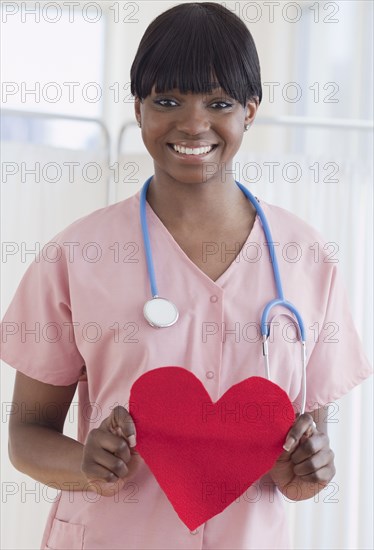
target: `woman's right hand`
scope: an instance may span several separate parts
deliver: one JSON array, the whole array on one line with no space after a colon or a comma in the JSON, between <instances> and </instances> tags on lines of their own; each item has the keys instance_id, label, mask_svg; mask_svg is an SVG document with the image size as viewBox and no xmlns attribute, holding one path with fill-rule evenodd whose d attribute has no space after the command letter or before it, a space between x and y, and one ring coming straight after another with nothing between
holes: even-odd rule
<instances>
[{"instance_id":1,"label":"woman's right hand","mask_svg":"<svg viewBox=\"0 0 374 550\"><path fill-rule=\"evenodd\" d=\"M138 453L132 449L136 444L136 434L134 422L128 411L123 406L117 406L112 411L110 415L103 421L99 427L90 431L84 448L81 469L88 481L87 490L92 486L92 490L103 496L111 496L121 489L136 470Z\"/></svg>"}]
</instances>

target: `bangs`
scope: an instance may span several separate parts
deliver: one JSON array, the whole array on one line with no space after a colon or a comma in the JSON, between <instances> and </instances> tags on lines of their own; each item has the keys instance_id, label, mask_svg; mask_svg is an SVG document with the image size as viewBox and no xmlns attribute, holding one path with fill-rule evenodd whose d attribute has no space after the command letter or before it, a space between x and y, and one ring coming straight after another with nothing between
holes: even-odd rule
<instances>
[{"instance_id":1,"label":"bangs","mask_svg":"<svg viewBox=\"0 0 374 550\"><path fill-rule=\"evenodd\" d=\"M154 85L156 93L166 92L176 87L183 93L189 92L203 94L220 87L231 97L245 105L248 100L256 96L261 100L261 94L258 90L259 62L253 39L244 24L233 14L221 6L213 4L214 13L207 9L212 3L186 4L177 6L160 15L148 28L140 44L139 49L131 69L131 93L143 99L150 94ZM235 29L231 28L234 21Z\"/></svg>"}]
</instances>

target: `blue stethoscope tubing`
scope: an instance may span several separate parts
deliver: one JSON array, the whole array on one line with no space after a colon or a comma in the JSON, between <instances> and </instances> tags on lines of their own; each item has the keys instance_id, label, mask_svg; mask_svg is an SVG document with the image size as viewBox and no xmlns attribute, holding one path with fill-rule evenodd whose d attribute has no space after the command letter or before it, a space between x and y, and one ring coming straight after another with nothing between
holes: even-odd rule
<instances>
[{"instance_id":1,"label":"blue stethoscope tubing","mask_svg":"<svg viewBox=\"0 0 374 550\"><path fill-rule=\"evenodd\" d=\"M301 414L305 413L306 397L306 343L304 323L300 314L294 305L290 302L285 300L274 243L269 225L263 210L255 196L243 185L237 181L234 181L250 201L255 208L260 219L265 236L272 264L274 280L276 288L277 297L269 302L264 308L261 318L261 326L263 353L265 364L266 377L270 380L269 355L268 340L270 333L269 313L276 306L281 306L287 309L296 317L301 346L302 375L301 386L302 403L301 401ZM150 281L151 291L153 299L159 298L152 253L146 216L146 199L147 191L153 176L150 176L143 185L140 196L140 218L144 244L148 272Z\"/></svg>"}]
</instances>

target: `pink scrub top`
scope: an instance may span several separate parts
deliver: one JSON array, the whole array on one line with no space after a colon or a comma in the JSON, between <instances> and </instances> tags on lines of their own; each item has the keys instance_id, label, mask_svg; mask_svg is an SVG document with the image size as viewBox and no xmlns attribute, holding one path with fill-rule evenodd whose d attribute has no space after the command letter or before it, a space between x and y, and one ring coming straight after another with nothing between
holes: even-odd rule
<instances>
[{"instance_id":1,"label":"pink scrub top","mask_svg":"<svg viewBox=\"0 0 374 550\"><path fill-rule=\"evenodd\" d=\"M159 367L173 365L189 369L200 379L213 401L217 401L232 385L250 376L265 376L259 324L264 305L276 296L270 260L261 223L258 217L240 253L226 250L223 243L206 243L202 253L235 254L235 259L223 274L214 282L189 259L148 204L146 210L159 293L177 304L180 316L174 327L154 329L143 318L143 305L151 295L143 244L139 213L140 190L134 196L78 219L53 238L27 270L3 319L2 360L28 376L52 385L70 385L78 380L85 364L88 380L78 382L79 404L78 440L83 444L90 430L99 426L117 403L127 407L132 383L145 372ZM284 549L289 546L288 529L283 508L284 497L266 475L222 512L192 532L183 524L144 461L140 457L138 470L119 493L112 497L102 497L90 491L60 492L52 506L40 548L99 549ZM371 371L350 314L346 294L337 270L336 256L332 256L318 233L295 215L260 200L273 233L285 295L301 312L307 332L307 410L313 410L337 399L368 377ZM296 408L300 407L301 367L299 342L293 343L295 334L288 316L276 317L271 335L271 378L286 391Z\"/></svg>"}]
</instances>

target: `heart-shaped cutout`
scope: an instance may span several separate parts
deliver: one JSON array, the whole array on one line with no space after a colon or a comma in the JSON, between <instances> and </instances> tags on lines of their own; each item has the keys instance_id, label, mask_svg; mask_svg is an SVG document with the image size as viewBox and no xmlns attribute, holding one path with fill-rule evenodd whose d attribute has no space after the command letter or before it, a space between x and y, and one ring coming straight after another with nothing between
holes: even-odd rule
<instances>
[{"instance_id":1,"label":"heart-shaped cutout","mask_svg":"<svg viewBox=\"0 0 374 550\"><path fill-rule=\"evenodd\" d=\"M271 468L282 451L286 436L295 419L294 409L286 393L279 386L262 377L250 377L233 386L214 404L202 383L195 375L183 367L165 366L147 372L134 382L130 394L129 411L135 423L137 434L137 444L136 448L150 469L180 518L191 531L222 511L244 493L251 485Z\"/></svg>"}]
</instances>

